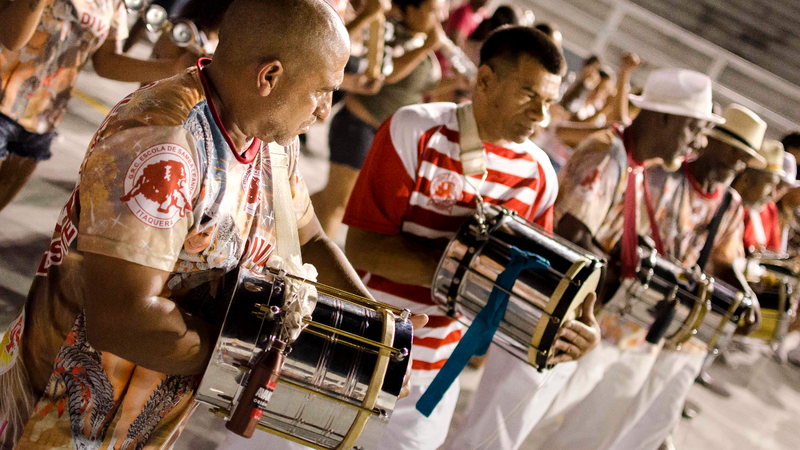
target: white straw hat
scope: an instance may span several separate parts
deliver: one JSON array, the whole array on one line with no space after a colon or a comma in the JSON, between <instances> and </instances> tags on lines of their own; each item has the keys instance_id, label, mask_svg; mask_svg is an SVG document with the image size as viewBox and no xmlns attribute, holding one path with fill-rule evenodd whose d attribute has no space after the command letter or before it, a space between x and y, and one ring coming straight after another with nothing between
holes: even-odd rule
<instances>
[{"instance_id":1,"label":"white straw hat","mask_svg":"<svg viewBox=\"0 0 800 450\"><path fill-rule=\"evenodd\" d=\"M636 107L647 110L705 120L718 124L724 123L725 119L713 113L712 90L712 80L707 76L698 72L682 69L661 69L652 72L648 77L643 92L641 96L631 95L630 100Z\"/></svg>"},{"instance_id":2,"label":"white straw hat","mask_svg":"<svg viewBox=\"0 0 800 450\"><path fill-rule=\"evenodd\" d=\"M766 160L767 164L762 170L773 173L778 174L781 178L785 178L787 174L784 170L784 155L785 153L784 148L781 142L776 140L764 140L764 141L758 153Z\"/></svg>"},{"instance_id":3,"label":"white straw hat","mask_svg":"<svg viewBox=\"0 0 800 450\"><path fill-rule=\"evenodd\" d=\"M784 158L783 169L785 173L785 177L782 177L781 182L786 184L791 188L795 188L800 187L800 181L797 180L797 162L795 157L790 152L786 151L784 153Z\"/></svg>"},{"instance_id":4,"label":"white straw hat","mask_svg":"<svg viewBox=\"0 0 800 450\"><path fill-rule=\"evenodd\" d=\"M722 125L718 125L708 133L708 136L744 151L752 157L748 165L758 169L764 169L768 163L758 152L762 145L767 125L759 116L749 109L737 104L731 104L721 113L726 122Z\"/></svg>"}]
</instances>

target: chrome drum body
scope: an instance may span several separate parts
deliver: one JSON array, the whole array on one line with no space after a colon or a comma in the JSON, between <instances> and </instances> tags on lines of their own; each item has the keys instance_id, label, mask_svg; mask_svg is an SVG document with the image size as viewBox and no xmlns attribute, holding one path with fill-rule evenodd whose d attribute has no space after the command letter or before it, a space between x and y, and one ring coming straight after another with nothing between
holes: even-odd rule
<instances>
[{"instance_id":1,"label":"chrome drum body","mask_svg":"<svg viewBox=\"0 0 800 450\"><path fill-rule=\"evenodd\" d=\"M711 308L706 315L705 319L697 330L696 338L705 343L711 352L716 353L721 349L725 348L736 330L739 320L753 304L752 299L749 294L730 285L720 280L715 280L711 294Z\"/></svg>"},{"instance_id":2,"label":"chrome drum body","mask_svg":"<svg viewBox=\"0 0 800 450\"><path fill-rule=\"evenodd\" d=\"M317 304L308 326L291 346L281 373L279 383L257 428L316 449L375 449L394 408L408 364L413 332L407 313L363 298L317 284L318 297ZM225 293L232 299L209 365L197 393L197 400L209 404L218 415L226 417L235 409L249 371L275 332L274 307L283 305L284 279L280 274L257 275L244 270L228 275L236 278L235 283L230 280L224 284L236 287Z\"/></svg>"},{"instance_id":3,"label":"chrome drum body","mask_svg":"<svg viewBox=\"0 0 800 450\"><path fill-rule=\"evenodd\" d=\"M624 279L617 290L606 303L606 309L619 312L623 318L648 329L655 321L655 309L660 302L676 298L679 300L675 313L675 317L664 335L667 345L678 348L696 334L711 306L709 299L711 286L713 282L704 275L697 275L686 269L678 262L658 256L655 250L641 246L638 249L640 263L636 279Z\"/></svg>"},{"instance_id":4,"label":"chrome drum body","mask_svg":"<svg viewBox=\"0 0 800 450\"><path fill-rule=\"evenodd\" d=\"M432 285L433 298L442 308L468 326L486 304L494 288L496 280L510 262L510 250L512 246L538 255L550 263L550 270L523 270L511 290L508 306L493 342L520 359L541 370L547 367L546 361L552 353L557 333L563 323L576 317L578 309L589 294L595 292L601 278L603 263L600 259L543 229L520 218L511 211L492 205L484 206L485 226L477 216L468 220L447 247L441 260Z\"/></svg>"}]
</instances>

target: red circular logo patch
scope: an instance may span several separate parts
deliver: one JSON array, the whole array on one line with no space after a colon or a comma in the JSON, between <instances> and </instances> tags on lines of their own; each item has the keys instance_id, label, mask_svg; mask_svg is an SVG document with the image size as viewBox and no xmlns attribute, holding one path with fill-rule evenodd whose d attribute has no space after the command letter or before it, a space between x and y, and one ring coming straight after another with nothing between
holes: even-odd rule
<instances>
[{"instance_id":1,"label":"red circular logo patch","mask_svg":"<svg viewBox=\"0 0 800 450\"><path fill-rule=\"evenodd\" d=\"M128 169L124 183L124 195L121 199L138 218L147 225L162 229L172 228L179 220L185 217L187 213L192 211L192 200L198 184L198 177L195 163L190 153L183 147L173 144L160 144L151 147L139 154Z\"/></svg>"}]
</instances>

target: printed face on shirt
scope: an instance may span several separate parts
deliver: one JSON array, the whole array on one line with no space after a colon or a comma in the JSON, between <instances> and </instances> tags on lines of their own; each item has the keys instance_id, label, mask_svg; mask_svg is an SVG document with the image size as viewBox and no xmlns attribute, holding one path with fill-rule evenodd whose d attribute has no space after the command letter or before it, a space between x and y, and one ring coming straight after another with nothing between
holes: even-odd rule
<instances>
[{"instance_id":1,"label":"printed face on shirt","mask_svg":"<svg viewBox=\"0 0 800 450\"><path fill-rule=\"evenodd\" d=\"M485 94L492 110L491 119L495 122L489 126L496 130L497 137L518 143L522 143L534 133L536 126L544 120L551 105L558 97L562 77L549 72L536 60L526 55L521 55L516 65L499 62L494 73L494 78L488 82L485 88Z\"/></svg>"}]
</instances>

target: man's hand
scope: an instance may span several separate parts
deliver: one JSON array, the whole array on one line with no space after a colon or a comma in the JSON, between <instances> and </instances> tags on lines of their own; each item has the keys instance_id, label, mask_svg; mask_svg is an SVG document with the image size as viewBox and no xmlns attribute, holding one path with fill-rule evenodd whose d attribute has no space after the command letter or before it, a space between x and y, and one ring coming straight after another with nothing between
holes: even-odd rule
<instances>
[{"instance_id":1,"label":"man's hand","mask_svg":"<svg viewBox=\"0 0 800 450\"><path fill-rule=\"evenodd\" d=\"M446 40L449 40L446 35L440 22L436 22L432 28L426 33L427 35L423 47L429 50L435 51L441 47Z\"/></svg>"},{"instance_id":2,"label":"man's hand","mask_svg":"<svg viewBox=\"0 0 800 450\"><path fill-rule=\"evenodd\" d=\"M548 360L548 365L552 365L569 361L577 360L584 356L594 349L598 344L600 340L600 330L599 325L594 315L594 307L596 300L596 293L591 293L586 299L582 307L582 316L577 320L569 321L562 326L557 335L558 337L553 349L558 350Z\"/></svg>"},{"instance_id":3,"label":"man's hand","mask_svg":"<svg viewBox=\"0 0 800 450\"><path fill-rule=\"evenodd\" d=\"M410 393L410 381L413 363L413 355L409 353L409 358L407 370L404 378L404 382L398 398L401 399L407 397ZM411 315L409 319L412 323L414 331L419 330L427 324L428 320L428 316L423 314L424 315Z\"/></svg>"},{"instance_id":4,"label":"man's hand","mask_svg":"<svg viewBox=\"0 0 800 450\"><path fill-rule=\"evenodd\" d=\"M345 74L342 86L344 91L356 94L369 95L377 94L383 86L384 78L382 75L377 79L365 74Z\"/></svg>"},{"instance_id":5,"label":"man's hand","mask_svg":"<svg viewBox=\"0 0 800 450\"><path fill-rule=\"evenodd\" d=\"M744 316L744 323L736 329L735 334L740 335L748 335L759 330L762 323L762 315L759 302L755 299L753 299L753 304L747 311Z\"/></svg>"},{"instance_id":6,"label":"man's hand","mask_svg":"<svg viewBox=\"0 0 800 450\"><path fill-rule=\"evenodd\" d=\"M638 68L641 63L639 56L634 53L626 53L622 58L620 70L620 74L630 74Z\"/></svg>"}]
</instances>

